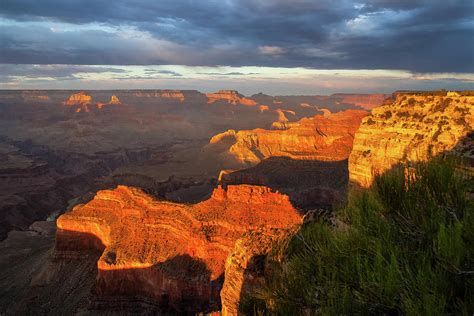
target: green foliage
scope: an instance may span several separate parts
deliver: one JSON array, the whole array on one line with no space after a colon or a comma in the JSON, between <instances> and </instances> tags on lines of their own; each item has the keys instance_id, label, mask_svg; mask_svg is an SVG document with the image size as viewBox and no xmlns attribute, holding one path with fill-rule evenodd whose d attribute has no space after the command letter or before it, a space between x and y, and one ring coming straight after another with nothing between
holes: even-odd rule
<instances>
[{"instance_id":1,"label":"green foliage","mask_svg":"<svg viewBox=\"0 0 474 316\"><path fill-rule=\"evenodd\" d=\"M415 105L416 101L414 98L410 98L407 103L412 106Z\"/></svg>"},{"instance_id":2,"label":"green foliage","mask_svg":"<svg viewBox=\"0 0 474 316\"><path fill-rule=\"evenodd\" d=\"M254 309L246 312L288 315L312 314L333 315L337 314L434 315L471 315L474 311L474 213L473 204L466 193L470 188L466 177L457 173L454 161L444 158L437 158L428 163L421 163L408 167L399 166L377 178L370 189L350 193L348 205L336 211L335 217L340 224L334 227L323 221L305 224L289 242L283 262L274 262L265 288L253 294Z\"/></svg>"},{"instance_id":3,"label":"green foliage","mask_svg":"<svg viewBox=\"0 0 474 316\"><path fill-rule=\"evenodd\" d=\"M370 117L367 121L368 126L369 125L373 125L377 123L371 118Z\"/></svg>"},{"instance_id":4,"label":"green foliage","mask_svg":"<svg viewBox=\"0 0 474 316\"><path fill-rule=\"evenodd\" d=\"M385 119L390 119L392 116L392 112L388 110L384 112L385 113L380 116Z\"/></svg>"},{"instance_id":5,"label":"green foliage","mask_svg":"<svg viewBox=\"0 0 474 316\"><path fill-rule=\"evenodd\" d=\"M446 98L443 100L438 104L433 107L433 110L436 112L444 112L447 107L451 104L452 100L451 98Z\"/></svg>"}]
</instances>

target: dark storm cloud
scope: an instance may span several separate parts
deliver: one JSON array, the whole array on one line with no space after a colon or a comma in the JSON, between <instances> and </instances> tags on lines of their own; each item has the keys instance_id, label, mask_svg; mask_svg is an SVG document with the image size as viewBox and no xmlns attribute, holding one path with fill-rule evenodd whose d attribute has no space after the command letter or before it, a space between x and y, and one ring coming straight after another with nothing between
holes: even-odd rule
<instances>
[{"instance_id":1,"label":"dark storm cloud","mask_svg":"<svg viewBox=\"0 0 474 316\"><path fill-rule=\"evenodd\" d=\"M129 64L158 64L255 66L301 67L335 69L403 69L415 72L474 72L474 1L464 0L362 0L358 1L302 0L259 0L163 1L143 0L133 1L117 0L112 2L104 0L69 1L63 0L2 0L0 15L4 20L0 25L0 62L9 63ZM66 31L49 28L54 23L69 25Z\"/></svg>"}]
</instances>

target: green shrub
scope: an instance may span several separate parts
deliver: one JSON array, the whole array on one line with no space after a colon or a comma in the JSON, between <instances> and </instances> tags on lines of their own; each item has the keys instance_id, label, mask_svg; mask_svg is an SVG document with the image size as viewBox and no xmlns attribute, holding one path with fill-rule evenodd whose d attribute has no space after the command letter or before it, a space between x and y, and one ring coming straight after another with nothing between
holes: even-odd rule
<instances>
[{"instance_id":1,"label":"green shrub","mask_svg":"<svg viewBox=\"0 0 474 316\"><path fill-rule=\"evenodd\" d=\"M343 223L335 227L326 221L314 222L304 225L289 243L283 263L273 262L266 286L252 295L254 306L253 312L287 315L315 314L330 315L352 314L365 315L471 315L474 311L474 213L473 204L466 193L469 185L466 177L455 172L455 164L451 159L437 158L428 163L420 163L407 168L399 166L376 178L371 189L351 192L348 204L338 210L330 222Z\"/></svg>"},{"instance_id":2,"label":"green shrub","mask_svg":"<svg viewBox=\"0 0 474 316\"><path fill-rule=\"evenodd\" d=\"M385 113L380 116L385 119L390 119L392 116L392 112L388 110L384 112Z\"/></svg>"},{"instance_id":3,"label":"green shrub","mask_svg":"<svg viewBox=\"0 0 474 316\"><path fill-rule=\"evenodd\" d=\"M367 121L367 124L370 125L376 124L376 122L371 118L370 117Z\"/></svg>"},{"instance_id":4,"label":"green shrub","mask_svg":"<svg viewBox=\"0 0 474 316\"><path fill-rule=\"evenodd\" d=\"M407 103L411 106L415 105L416 101L414 98L409 98Z\"/></svg>"}]
</instances>

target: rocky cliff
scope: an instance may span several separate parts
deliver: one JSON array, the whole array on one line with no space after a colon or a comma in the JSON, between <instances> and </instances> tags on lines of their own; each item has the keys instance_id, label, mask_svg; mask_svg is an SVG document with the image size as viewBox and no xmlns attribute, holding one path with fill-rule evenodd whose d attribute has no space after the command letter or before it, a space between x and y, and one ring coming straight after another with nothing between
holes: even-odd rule
<instances>
[{"instance_id":1,"label":"rocky cliff","mask_svg":"<svg viewBox=\"0 0 474 316\"><path fill-rule=\"evenodd\" d=\"M76 113L83 112L90 112L90 111L89 107L92 101L92 97L84 92L78 92L80 93L72 94L67 101L63 102L63 104L70 107L74 107Z\"/></svg>"},{"instance_id":2,"label":"rocky cliff","mask_svg":"<svg viewBox=\"0 0 474 316\"><path fill-rule=\"evenodd\" d=\"M399 162L426 160L433 156L454 150L461 151L463 155L473 155L473 151L466 148L457 148L464 142L467 137L471 137L474 125L474 96L456 94L396 93L394 101L373 109L371 115L365 118L355 136L353 149L349 159L349 177L351 182L363 186L369 186L372 182L375 174L384 172Z\"/></svg>"},{"instance_id":3,"label":"rocky cliff","mask_svg":"<svg viewBox=\"0 0 474 316\"><path fill-rule=\"evenodd\" d=\"M223 316L239 315L239 308L242 303L243 298L257 288L262 287L265 283L264 277L267 269L265 257L271 252L275 250L277 245L286 241L295 231L297 227L295 226L284 229L263 229L247 233L238 239L232 252L227 258L225 265L225 276L223 288L221 292L222 308L221 312Z\"/></svg>"},{"instance_id":4,"label":"rocky cliff","mask_svg":"<svg viewBox=\"0 0 474 316\"><path fill-rule=\"evenodd\" d=\"M96 103L96 107L99 109L101 109L107 106L112 105L122 105L121 101L120 100L116 95L112 95L109 102L108 103L104 103L100 102Z\"/></svg>"},{"instance_id":5,"label":"rocky cliff","mask_svg":"<svg viewBox=\"0 0 474 316\"><path fill-rule=\"evenodd\" d=\"M301 222L301 217L291 204L287 196L272 192L269 188L247 185L241 185L215 189L209 200L191 205L180 204L155 200L140 190L120 185L116 190L99 191L93 200L86 204L77 206L70 212L59 217L57 221L56 251L61 252L80 252L92 248L100 250L102 254L97 264L98 270L95 292L99 297L120 296L134 297L140 296L149 298L164 311L177 312L195 312L210 311L218 309L226 259L238 238L247 231L258 229L286 228Z\"/></svg>"},{"instance_id":6,"label":"rocky cliff","mask_svg":"<svg viewBox=\"0 0 474 316\"><path fill-rule=\"evenodd\" d=\"M330 97L340 98L342 103L349 104L353 104L369 110L382 104L383 102L389 95L381 94L348 94L340 93L338 94L334 94Z\"/></svg>"},{"instance_id":7,"label":"rocky cliff","mask_svg":"<svg viewBox=\"0 0 474 316\"><path fill-rule=\"evenodd\" d=\"M68 100L64 102L64 104L69 106L80 105L87 105L91 103L92 99L92 97L84 92L78 92L80 93L73 94L70 96Z\"/></svg>"},{"instance_id":8,"label":"rocky cliff","mask_svg":"<svg viewBox=\"0 0 474 316\"><path fill-rule=\"evenodd\" d=\"M288 128L281 130L268 130L260 129L236 131L230 130L212 137L205 150L216 153L228 168L253 165L268 157L287 157L298 160L311 160L334 161L347 159L352 149L353 138L362 118L367 115L367 111L355 110L349 110L325 116L317 115L311 118L306 118L294 123L286 123Z\"/></svg>"},{"instance_id":9,"label":"rocky cliff","mask_svg":"<svg viewBox=\"0 0 474 316\"><path fill-rule=\"evenodd\" d=\"M157 90L153 91L137 91L133 92L133 96L143 98L159 98L176 100L180 102L184 102L185 100L185 96L182 90Z\"/></svg>"},{"instance_id":10,"label":"rocky cliff","mask_svg":"<svg viewBox=\"0 0 474 316\"><path fill-rule=\"evenodd\" d=\"M245 97L234 90L221 90L215 93L210 93L206 94L206 95L208 99L208 103L211 104L220 101L224 101L228 103L236 105L239 104L249 106L254 106L258 103L251 99Z\"/></svg>"}]
</instances>

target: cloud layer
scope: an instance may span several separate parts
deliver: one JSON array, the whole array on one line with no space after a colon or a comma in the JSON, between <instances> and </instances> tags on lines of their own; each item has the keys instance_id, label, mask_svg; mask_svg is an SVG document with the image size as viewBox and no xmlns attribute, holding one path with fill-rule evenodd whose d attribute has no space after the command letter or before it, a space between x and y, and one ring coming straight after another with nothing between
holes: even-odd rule
<instances>
[{"instance_id":1,"label":"cloud layer","mask_svg":"<svg viewBox=\"0 0 474 316\"><path fill-rule=\"evenodd\" d=\"M474 73L474 2L467 0L363 0L359 1L343 0L211 0L207 1L177 0L113 0L89 0L77 1L55 0L2 0L0 11L0 63L15 64L131 65L246 66L327 69L397 69L417 73ZM181 75L172 69L167 73L156 74L177 78Z\"/></svg>"},{"instance_id":2,"label":"cloud layer","mask_svg":"<svg viewBox=\"0 0 474 316\"><path fill-rule=\"evenodd\" d=\"M175 89L192 89L209 92L221 89L236 89L247 95L262 92L273 95L310 94L328 94L338 92L350 92L369 93L380 92L389 93L399 89L439 89L443 88L464 90L471 89L474 85L474 74L444 73L419 74L406 71L372 70L320 70L304 68L260 67L194 67L178 65L148 66L50 65L26 65L0 64L0 88L15 89Z\"/></svg>"}]
</instances>

